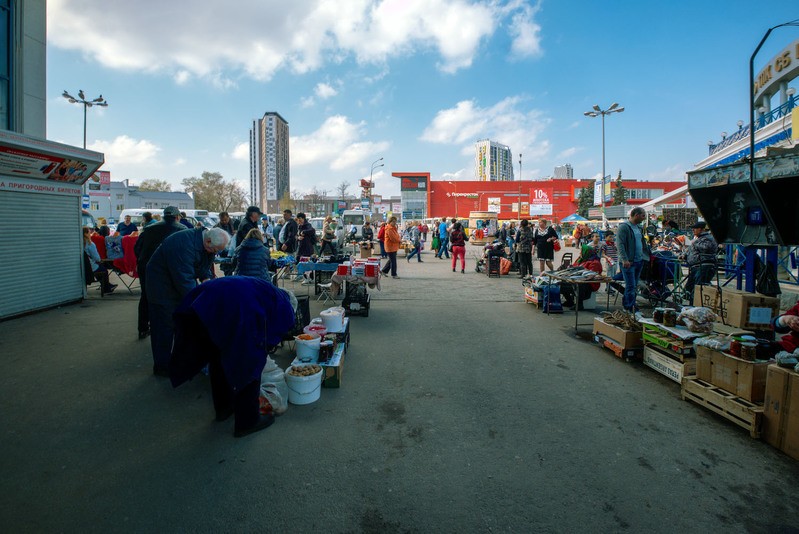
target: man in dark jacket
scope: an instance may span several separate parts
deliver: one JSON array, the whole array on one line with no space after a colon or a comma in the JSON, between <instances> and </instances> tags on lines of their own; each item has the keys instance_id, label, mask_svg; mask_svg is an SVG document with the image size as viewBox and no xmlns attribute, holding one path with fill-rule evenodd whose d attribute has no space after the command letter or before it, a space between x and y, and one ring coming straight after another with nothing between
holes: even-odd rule
<instances>
[{"instance_id":1,"label":"man in dark jacket","mask_svg":"<svg viewBox=\"0 0 799 534\"><path fill-rule=\"evenodd\" d=\"M686 251L686 259L689 269L689 273L685 285L685 291L689 300L693 300L693 293L695 285L701 285L708 284L716 273L716 255L718 251L718 245L711 233L707 229L704 222L698 222L691 227L695 237Z\"/></svg>"},{"instance_id":2,"label":"man in dark jacket","mask_svg":"<svg viewBox=\"0 0 799 534\"><path fill-rule=\"evenodd\" d=\"M293 254L296 250L297 246L298 226L297 222L293 219L291 210L286 209L284 212L284 224L280 234L281 237L279 239L282 244L280 250L288 254Z\"/></svg>"},{"instance_id":3,"label":"man in dark jacket","mask_svg":"<svg viewBox=\"0 0 799 534\"><path fill-rule=\"evenodd\" d=\"M619 225L617 242L618 254L618 259L625 284L623 302L624 309L630 312L636 311L636 304L637 287L644 261L649 261L649 256L641 224L646 218L646 212L644 208L636 207L631 210L628 220L623 222Z\"/></svg>"},{"instance_id":4,"label":"man in dark jacket","mask_svg":"<svg viewBox=\"0 0 799 534\"><path fill-rule=\"evenodd\" d=\"M316 232L312 225L308 222L305 213L298 213L296 223L298 227L297 234L298 245L297 252L297 256L307 256L309 257L314 254L316 242Z\"/></svg>"},{"instance_id":5,"label":"man in dark jacket","mask_svg":"<svg viewBox=\"0 0 799 534\"><path fill-rule=\"evenodd\" d=\"M154 363L153 373L157 375L167 376L174 326L172 315L184 296L197 285L197 280L202 281L211 278L211 269L214 255L227 247L230 237L223 229L215 228L207 231L201 228L188 231L181 231L167 237L152 256L146 267L147 285L146 289L149 306L151 330L151 340Z\"/></svg>"},{"instance_id":6,"label":"man in dark jacket","mask_svg":"<svg viewBox=\"0 0 799 534\"><path fill-rule=\"evenodd\" d=\"M256 206L250 206L247 210L244 218L239 226L236 236L236 247L238 247L246 237L247 234L251 229L256 228L260 229L260 218L262 214L261 210Z\"/></svg>"},{"instance_id":7,"label":"man in dark jacket","mask_svg":"<svg viewBox=\"0 0 799 534\"><path fill-rule=\"evenodd\" d=\"M145 337L150 333L149 308L146 290L146 266L160 244L170 235L179 231L185 230L185 227L177 222L180 213L177 207L169 206L164 209L162 222L147 225L147 232L141 232L133 248L137 258L137 267L141 291L138 313L138 326L139 340Z\"/></svg>"}]
</instances>

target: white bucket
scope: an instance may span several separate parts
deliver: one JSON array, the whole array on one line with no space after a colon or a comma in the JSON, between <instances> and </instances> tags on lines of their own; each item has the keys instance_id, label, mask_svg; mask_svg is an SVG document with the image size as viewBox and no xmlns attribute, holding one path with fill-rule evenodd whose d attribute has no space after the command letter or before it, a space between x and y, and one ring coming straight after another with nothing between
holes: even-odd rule
<instances>
[{"instance_id":1,"label":"white bucket","mask_svg":"<svg viewBox=\"0 0 799 534\"><path fill-rule=\"evenodd\" d=\"M320 398L323 373L322 368L317 374L306 376L296 376L292 375L288 372L292 367L291 365L286 371L284 375L288 390L288 401L295 405L303 405L312 403Z\"/></svg>"},{"instance_id":2,"label":"white bucket","mask_svg":"<svg viewBox=\"0 0 799 534\"><path fill-rule=\"evenodd\" d=\"M343 330L343 323L345 312L344 307L332 307L322 311L320 315L327 330L331 332L339 332Z\"/></svg>"},{"instance_id":3,"label":"white bucket","mask_svg":"<svg viewBox=\"0 0 799 534\"><path fill-rule=\"evenodd\" d=\"M304 363L317 363L321 340L321 336L314 334L302 334L313 336L312 339L302 339L298 336L295 337L297 358Z\"/></svg>"}]
</instances>

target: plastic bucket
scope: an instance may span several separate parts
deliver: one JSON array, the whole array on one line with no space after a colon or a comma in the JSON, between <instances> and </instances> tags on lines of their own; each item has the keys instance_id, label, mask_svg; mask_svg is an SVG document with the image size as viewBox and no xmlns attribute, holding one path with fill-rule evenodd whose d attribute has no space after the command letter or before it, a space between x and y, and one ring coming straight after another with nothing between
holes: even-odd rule
<instances>
[{"instance_id":1,"label":"plastic bucket","mask_svg":"<svg viewBox=\"0 0 799 534\"><path fill-rule=\"evenodd\" d=\"M312 336L312 339L301 339L301 336L295 336L297 358L304 363L315 363L318 361L318 357L321 340L320 336L316 334L303 334L303 336Z\"/></svg>"},{"instance_id":2,"label":"plastic bucket","mask_svg":"<svg viewBox=\"0 0 799 534\"><path fill-rule=\"evenodd\" d=\"M332 307L321 312L320 315L323 321L327 331L335 332L339 332L343 330L343 322L345 311L343 307Z\"/></svg>"},{"instance_id":3,"label":"plastic bucket","mask_svg":"<svg viewBox=\"0 0 799 534\"><path fill-rule=\"evenodd\" d=\"M328 328L323 324L317 324L311 323L303 329L304 333L308 334L317 335L323 337L327 332Z\"/></svg>"},{"instance_id":4,"label":"plastic bucket","mask_svg":"<svg viewBox=\"0 0 799 534\"><path fill-rule=\"evenodd\" d=\"M296 376L289 374L289 370L294 366L290 366L286 371L284 375L288 390L288 401L293 404L298 405L303 405L312 403L319 399L321 393L321 389L323 374L323 368L315 374L307 376Z\"/></svg>"}]
</instances>

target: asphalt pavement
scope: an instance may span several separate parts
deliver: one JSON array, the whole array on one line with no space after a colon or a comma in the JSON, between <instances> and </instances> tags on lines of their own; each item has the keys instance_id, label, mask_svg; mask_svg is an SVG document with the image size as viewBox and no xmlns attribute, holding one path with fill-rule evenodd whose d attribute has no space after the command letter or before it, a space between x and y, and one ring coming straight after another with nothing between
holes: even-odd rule
<instances>
[{"instance_id":1,"label":"asphalt pavement","mask_svg":"<svg viewBox=\"0 0 799 534\"><path fill-rule=\"evenodd\" d=\"M137 288L129 295L122 286L104 299L92 287L86 301L0 323L0 352L5 363L0 380L3 438L0 442L0 524L5 532L420 532L797 532L799 463L710 412L680 399L680 386L639 363L626 363L589 341L590 326L575 338L573 314L547 316L523 301L521 282L514 276L491 279L474 271L473 247L469 247L466 273L452 272L450 263L424 252L422 263L399 261L400 279L383 278L381 291L373 291L370 316L351 318L351 343L340 389L323 389L320 401L306 406L292 406L267 430L239 439L232 437L232 421L215 423L208 381L202 376L174 390L164 378L153 377L149 341L136 339ZM286 347L277 354L283 367L292 356Z\"/></svg>"}]
</instances>

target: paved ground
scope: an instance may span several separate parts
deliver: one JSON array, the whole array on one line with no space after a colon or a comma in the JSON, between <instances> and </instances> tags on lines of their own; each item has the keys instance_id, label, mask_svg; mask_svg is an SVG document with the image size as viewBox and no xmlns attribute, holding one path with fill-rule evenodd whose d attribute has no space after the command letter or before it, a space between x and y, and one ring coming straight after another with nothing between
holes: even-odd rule
<instances>
[{"instance_id":1,"label":"paved ground","mask_svg":"<svg viewBox=\"0 0 799 534\"><path fill-rule=\"evenodd\" d=\"M0 523L5 531L87 531L454 532L797 532L799 464L716 416L680 399L678 385L638 364L628 364L571 334L572 315L547 317L523 302L517 278L488 279L474 272L471 257L464 276L428 253L423 264L400 262L400 280L386 279L374 298L370 318L352 318L352 340L341 389L325 389L317 404L291 408L269 430L241 439L232 438L232 422L214 424L208 382L203 378L173 390L166 380L152 377L149 343L136 340L136 297L121 292L101 300L93 289L84 303L0 323L0 351L6 364L0 380L3 438L0 442Z\"/></svg>"}]
</instances>

